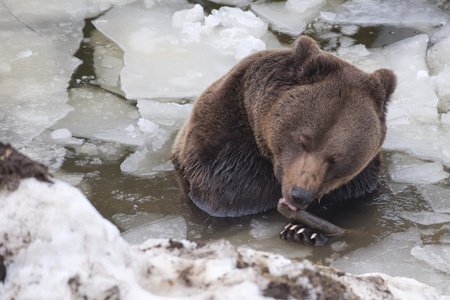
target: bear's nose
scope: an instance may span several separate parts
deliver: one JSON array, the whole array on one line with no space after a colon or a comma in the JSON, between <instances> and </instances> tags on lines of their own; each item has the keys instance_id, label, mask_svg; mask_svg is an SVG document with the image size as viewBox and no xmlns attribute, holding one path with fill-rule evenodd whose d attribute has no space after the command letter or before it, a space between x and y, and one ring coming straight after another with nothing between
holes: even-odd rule
<instances>
[{"instance_id":1,"label":"bear's nose","mask_svg":"<svg viewBox=\"0 0 450 300\"><path fill-rule=\"evenodd\" d=\"M309 204L312 200L313 195L312 194L311 192L297 186L294 186L292 189L291 193L291 197L293 201L300 205L302 207L304 207Z\"/></svg>"}]
</instances>

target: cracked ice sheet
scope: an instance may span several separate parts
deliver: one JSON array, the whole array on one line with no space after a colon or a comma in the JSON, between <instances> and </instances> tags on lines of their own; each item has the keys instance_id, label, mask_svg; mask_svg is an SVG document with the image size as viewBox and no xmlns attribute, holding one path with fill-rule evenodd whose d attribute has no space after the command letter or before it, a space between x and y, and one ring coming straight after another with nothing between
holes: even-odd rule
<instances>
[{"instance_id":1,"label":"cracked ice sheet","mask_svg":"<svg viewBox=\"0 0 450 300\"><path fill-rule=\"evenodd\" d=\"M315 18L318 16L319 12L325 3L325 0L304 1L300 0L289 0L285 2L255 3L251 5L251 9L259 16L263 19L268 21L274 30L294 36L298 36L305 30L307 25Z\"/></svg>"},{"instance_id":2,"label":"cracked ice sheet","mask_svg":"<svg viewBox=\"0 0 450 300\"><path fill-rule=\"evenodd\" d=\"M67 98L67 86L74 69L79 65L80 61L72 56L76 49L70 48L61 48L52 43L52 36L44 33L34 32L10 15L3 3L0 3L0 35L1 39L0 48L0 98L2 102L0 109L0 140L10 143L17 147L21 147L27 144L49 126L67 114L72 108L66 104ZM81 41L81 34L77 41Z\"/></svg>"},{"instance_id":3,"label":"cracked ice sheet","mask_svg":"<svg viewBox=\"0 0 450 300\"><path fill-rule=\"evenodd\" d=\"M186 1L184 5L180 4L178 9L168 8L161 3L155 5L149 10L143 7L123 7L119 9L113 9L93 22L96 28L120 46L124 51L124 59L125 65L121 72L121 83L122 89L128 99L167 97L196 97L235 65L239 59L254 52L265 49L266 45L263 40L268 38L267 24L259 19L252 12L245 12L237 8L224 7L219 10L213 10L212 14L205 17L202 8L198 5L192 7ZM130 18L135 21L129 23Z\"/></svg>"},{"instance_id":4,"label":"cracked ice sheet","mask_svg":"<svg viewBox=\"0 0 450 300\"><path fill-rule=\"evenodd\" d=\"M383 67L393 69L398 78L396 90L388 107L387 122L388 130L386 140L382 148L388 150L403 151L423 159L437 161L448 167L450 163L450 152L447 147L450 142L450 126L441 122L437 109L439 101L434 89L432 81L428 73L428 69L425 59L428 41L428 36L423 34L400 41L383 48L373 49L367 49L362 45L339 49L336 54L366 71L371 72ZM397 53L402 53L401 57Z\"/></svg>"},{"instance_id":5,"label":"cracked ice sheet","mask_svg":"<svg viewBox=\"0 0 450 300\"><path fill-rule=\"evenodd\" d=\"M392 0L388 1L378 0L355 0L348 1L337 7L334 11L322 12L320 17L328 22L338 24L355 24L365 26L375 25L379 24L411 27L426 31L438 26L446 24L448 20L448 14L438 8L430 2L425 0L417 0L412 2L407 0Z\"/></svg>"},{"instance_id":6,"label":"cracked ice sheet","mask_svg":"<svg viewBox=\"0 0 450 300\"><path fill-rule=\"evenodd\" d=\"M42 1L6 1L0 2L0 35L2 43L0 45L0 96L2 103L0 110L0 140L9 142L19 148L27 145L44 130L66 115L72 108L66 104L68 98L67 91L68 83L74 70L81 62L72 56L78 48L81 41L85 18L94 16L111 7L112 0L75 2L68 0L58 1L56 6L54 0Z\"/></svg>"}]
</instances>

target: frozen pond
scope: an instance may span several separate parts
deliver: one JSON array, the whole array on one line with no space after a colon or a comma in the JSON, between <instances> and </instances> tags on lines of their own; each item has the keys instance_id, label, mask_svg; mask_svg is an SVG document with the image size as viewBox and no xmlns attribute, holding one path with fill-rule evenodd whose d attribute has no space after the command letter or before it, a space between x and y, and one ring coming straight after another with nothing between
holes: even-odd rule
<instances>
[{"instance_id":1,"label":"frozen pond","mask_svg":"<svg viewBox=\"0 0 450 300\"><path fill-rule=\"evenodd\" d=\"M324 1L280 1L269 3L246 1L219 1L236 7L226 7L212 2L175 0L165 1L67 1L55 7L48 1L41 1L39 9L27 1L6 1L0 4L0 100L0 141L9 142L26 154L50 166L54 175L81 189L103 216L119 227L127 241L138 243L150 237L170 237L193 240L228 239L234 244L282 254L292 258L302 257L354 273L383 272L393 276L411 277L435 287L442 293L450 294L450 46L449 1ZM237 219L216 219L201 212L182 196L169 157L172 142L177 131L186 119L197 96L210 84L247 55L263 49L290 47L296 36L302 33L312 36L324 48L368 71L386 67L394 69L399 78L398 87L390 106L388 118L388 135L384 148L384 173L377 192L350 203L334 213L330 220L342 227L358 231L323 247L314 247L280 241L278 235L286 222L277 212Z\"/></svg>"}]
</instances>

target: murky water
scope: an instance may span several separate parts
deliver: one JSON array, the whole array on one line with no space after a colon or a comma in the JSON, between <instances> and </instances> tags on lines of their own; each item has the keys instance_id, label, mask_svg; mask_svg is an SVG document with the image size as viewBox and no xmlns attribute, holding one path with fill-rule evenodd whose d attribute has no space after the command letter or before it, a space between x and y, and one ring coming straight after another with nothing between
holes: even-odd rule
<instances>
[{"instance_id":1,"label":"murky water","mask_svg":"<svg viewBox=\"0 0 450 300\"><path fill-rule=\"evenodd\" d=\"M423 227L403 217L403 213L431 211L430 205L412 185L396 183L390 180L387 170L392 163L393 152L384 152L385 171L380 181L379 189L372 194L350 202L334 211L330 218L332 222L342 227L350 229L355 232L336 240L332 240L326 247L315 247L289 243L279 240L278 235L287 221L275 211L259 215L240 218L221 219L211 217L199 210L183 196L174 171L161 171L156 176L138 177L125 174L120 170L120 165L136 148L122 145L123 150L120 155L99 164L95 162L95 155L78 154L73 148L68 148L68 153L60 173L77 174L84 174L82 181L77 185L103 216L118 226L121 231L129 233L145 224L155 224L169 217L174 227L161 222L162 230L167 226L168 233L176 231L190 240L207 240L221 238L227 238L237 245L247 245L257 249L279 253L292 257L306 257L313 261L328 265L338 258L383 239L393 233L404 232L415 226L421 230L423 244L439 244L448 234L440 224ZM87 86L99 89L93 67L93 43L91 37L99 34L87 19L85 31L85 40L77 55L84 62L76 71L71 82L70 88ZM417 34L416 30L409 28L399 28L387 26L361 28L352 37L368 47L380 47ZM316 38L322 47L331 50L335 47L327 40L320 39L310 27L306 33ZM288 43L293 41L292 36L278 35L281 42ZM88 142L99 145L105 142L92 140ZM333 26L332 31L341 31L339 26ZM448 180L443 186L450 187Z\"/></svg>"}]
</instances>

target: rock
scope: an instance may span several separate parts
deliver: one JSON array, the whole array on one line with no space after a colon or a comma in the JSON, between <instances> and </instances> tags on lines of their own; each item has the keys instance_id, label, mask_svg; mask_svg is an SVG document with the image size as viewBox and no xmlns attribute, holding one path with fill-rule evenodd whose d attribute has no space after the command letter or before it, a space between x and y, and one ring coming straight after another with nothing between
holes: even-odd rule
<instances>
[{"instance_id":1,"label":"rock","mask_svg":"<svg viewBox=\"0 0 450 300\"><path fill-rule=\"evenodd\" d=\"M41 181L51 182L50 181L47 167L39 163L34 161L18 152L9 144L0 143L0 189L6 186L7 190L15 190L18 186L21 179L26 178L33 177Z\"/></svg>"},{"instance_id":2,"label":"rock","mask_svg":"<svg viewBox=\"0 0 450 300\"><path fill-rule=\"evenodd\" d=\"M16 177L17 187L14 191L4 186L0 192L0 277L0 299L34 299L38 298L51 299L69 299L74 298L97 299L155 299L160 297L201 299L209 298L220 299L264 299L268 298L289 299L450 299L441 295L434 289L412 279L396 278L381 274L353 275L329 268L316 265L307 260L293 261L282 256L246 248L236 248L224 239L206 243L166 239L150 239L139 245L133 246L124 241L116 227L102 217L79 190L61 181L38 180L34 177L11 175ZM6 151L1 152L0 170L4 170L19 153L6 146Z\"/></svg>"}]
</instances>

